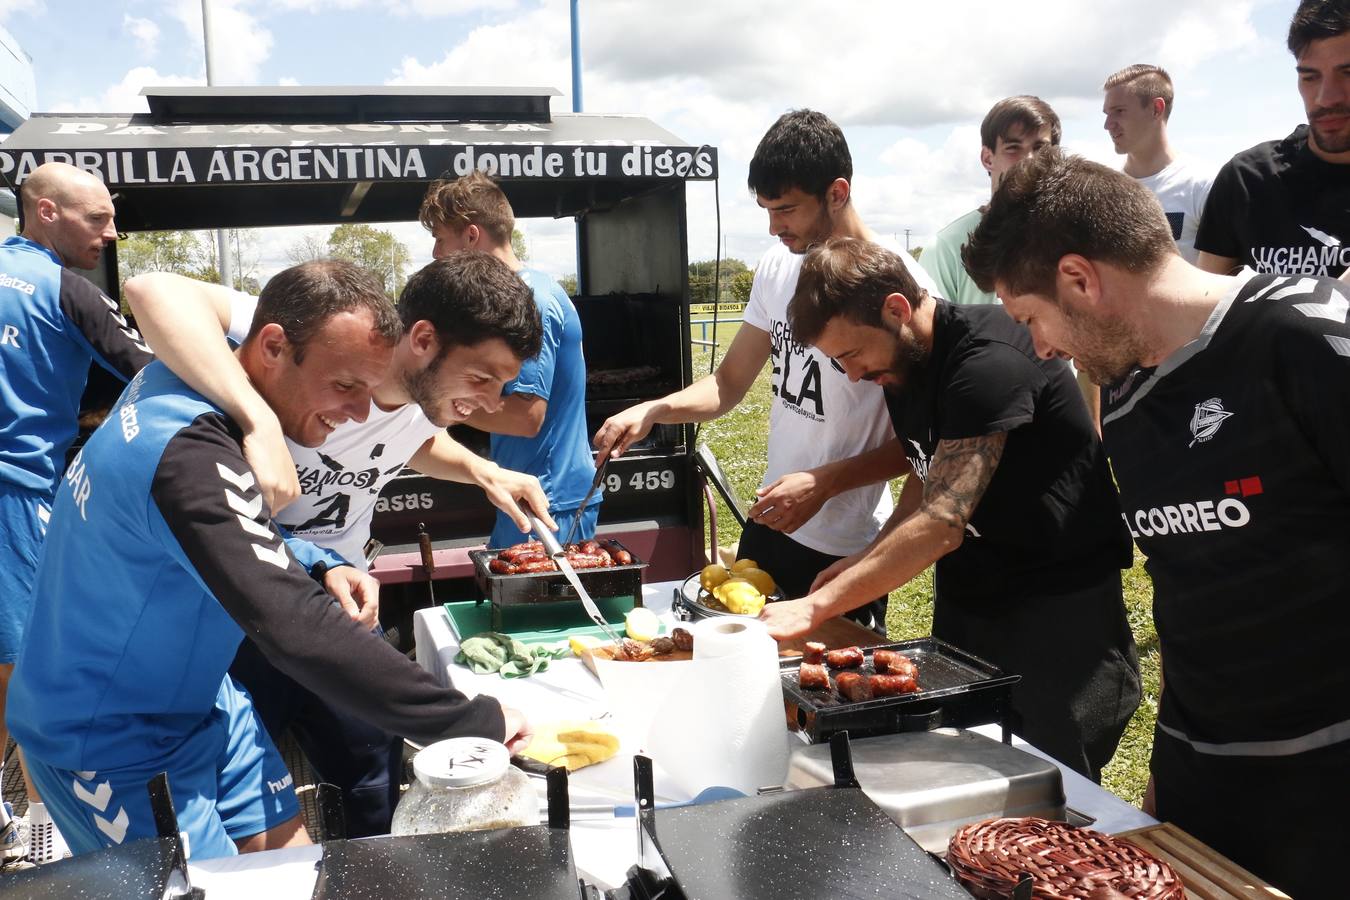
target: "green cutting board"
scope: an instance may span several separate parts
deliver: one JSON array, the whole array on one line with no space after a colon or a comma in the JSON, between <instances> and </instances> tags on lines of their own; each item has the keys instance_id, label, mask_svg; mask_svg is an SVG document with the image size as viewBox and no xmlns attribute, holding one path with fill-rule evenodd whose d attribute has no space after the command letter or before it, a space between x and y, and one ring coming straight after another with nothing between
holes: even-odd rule
<instances>
[{"instance_id":1,"label":"green cutting board","mask_svg":"<svg viewBox=\"0 0 1350 900\"><path fill-rule=\"evenodd\" d=\"M513 606L501 608L502 631L526 643L553 643L578 635L605 637L600 627L589 619L580 603L563 602ZM443 607L460 641L477 634L492 630L490 602L470 601L446 602ZM604 618L622 635L624 628L624 616L636 605L634 596L621 596L595 600L596 604Z\"/></svg>"}]
</instances>

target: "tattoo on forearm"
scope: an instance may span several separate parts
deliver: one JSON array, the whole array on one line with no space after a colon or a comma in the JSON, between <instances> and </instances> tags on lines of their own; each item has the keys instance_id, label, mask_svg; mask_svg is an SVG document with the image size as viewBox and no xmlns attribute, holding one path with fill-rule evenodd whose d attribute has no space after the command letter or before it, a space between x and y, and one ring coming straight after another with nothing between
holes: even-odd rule
<instances>
[{"instance_id":1,"label":"tattoo on forearm","mask_svg":"<svg viewBox=\"0 0 1350 900\"><path fill-rule=\"evenodd\" d=\"M931 463L925 483L921 511L930 517L958 531L964 530L975 508L989 484L998 466L1006 441L1006 433L974 438L940 441Z\"/></svg>"}]
</instances>

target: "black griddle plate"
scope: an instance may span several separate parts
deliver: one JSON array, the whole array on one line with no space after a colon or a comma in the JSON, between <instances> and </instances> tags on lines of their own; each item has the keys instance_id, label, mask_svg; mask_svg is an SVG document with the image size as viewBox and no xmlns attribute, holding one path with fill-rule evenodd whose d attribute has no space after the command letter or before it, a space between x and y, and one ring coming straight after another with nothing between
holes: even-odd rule
<instances>
[{"instance_id":1,"label":"black griddle plate","mask_svg":"<svg viewBox=\"0 0 1350 900\"><path fill-rule=\"evenodd\" d=\"M0 875L0 899L11 900L70 900L74 898L125 898L129 900L161 900L175 874L176 841L166 838L138 840L124 845L110 847L26 870ZM179 887L185 887L178 875Z\"/></svg>"},{"instance_id":2,"label":"black griddle plate","mask_svg":"<svg viewBox=\"0 0 1350 900\"><path fill-rule=\"evenodd\" d=\"M651 812L655 841L670 872L688 900L747 900L789 898L830 898L834 900L909 898L916 900L954 900L971 896L859 789L830 787L789 792Z\"/></svg>"},{"instance_id":3,"label":"black griddle plate","mask_svg":"<svg viewBox=\"0 0 1350 900\"><path fill-rule=\"evenodd\" d=\"M842 730L854 738L944 727L969 727L1002 720L1010 704L1012 686L1020 680L1020 675L1006 674L990 662L935 638L927 637L864 648L865 662L859 669L830 669L830 691L801 689L798 680L801 659L780 659L780 672L785 702L798 728L814 742L823 742ZM919 692L855 702L843 697L834 685L838 675L847 671L874 674L873 653L881 649L901 651L917 665Z\"/></svg>"},{"instance_id":4,"label":"black griddle plate","mask_svg":"<svg viewBox=\"0 0 1350 900\"><path fill-rule=\"evenodd\" d=\"M312 900L391 900L396 897L430 900L578 900L579 884L569 847L569 831L541 825L493 830L327 842Z\"/></svg>"}]
</instances>

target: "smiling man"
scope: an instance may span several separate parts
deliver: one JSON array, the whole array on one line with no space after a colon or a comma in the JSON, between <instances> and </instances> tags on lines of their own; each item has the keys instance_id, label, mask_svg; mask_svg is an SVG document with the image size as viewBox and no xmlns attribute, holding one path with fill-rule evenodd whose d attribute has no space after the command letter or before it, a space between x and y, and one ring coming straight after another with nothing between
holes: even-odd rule
<instances>
[{"instance_id":1,"label":"smiling man","mask_svg":"<svg viewBox=\"0 0 1350 900\"><path fill-rule=\"evenodd\" d=\"M96 362L125 382L153 358L139 335L122 316L118 304L71 268L94 269L106 244L115 241L114 204L105 185L95 176L63 163L50 163L36 168L22 185L23 231L0 245L0 437L0 593L0 716L3 720L7 687L33 606L32 589L38 554L59 476L77 431L77 420L91 362ZM58 858L63 847L38 797L30 795L29 817L35 846L53 848L50 856ZM29 852L8 812L0 806L0 863L19 859ZM0 747L9 736L0 721ZM46 862L48 853L35 856Z\"/></svg>"},{"instance_id":2,"label":"smiling man","mask_svg":"<svg viewBox=\"0 0 1350 900\"><path fill-rule=\"evenodd\" d=\"M8 720L36 781L72 849L78 854L157 833L144 785L165 770L191 855L198 859L307 841L288 771L244 692L225 671L245 633L287 674L362 719L423 742L461 734L518 742L524 721L484 695L473 700L445 687L341 610L305 570L321 556L304 541L283 542L242 452L240 426L158 362L143 369L69 468L57 494L33 593L39 599L12 686ZM366 420L372 391L385 375L401 329L397 314L374 278L351 264L323 260L285 270L268 282L238 358L245 374L272 408L285 436L304 445L320 442L333 425Z\"/></svg>"},{"instance_id":3,"label":"smiling man","mask_svg":"<svg viewBox=\"0 0 1350 900\"><path fill-rule=\"evenodd\" d=\"M1070 369L1063 361L1037 359L1029 337L996 306L955 306L931 297L915 283L897 255L863 240L835 239L807 253L788 313L794 334L840 364L851 381L883 385L891 422L914 470L885 529L867 548L825 569L806 598L766 606L762 616L775 637L795 636L874 597L899 587L936 562L933 635L1023 677L1013 690L1014 730L1065 764L1095 780L1110 759L1140 696L1136 656L1122 601L1120 569L1131 564L1130 545L1104 455Z\"/></svg>"},{"instance_id":4,"label":"smiling man","mask_svg":"<svg viewBox=\"0 0 1350 900\"><path fill-rule=\"evenodd\" d=\"M803 596L820 570L867 545L893 508L886 481L907 471L905 460L888 426L882 392L873 385L850 383L837 366L794 334L786 314L804 254L811 246L833 237L879 238L862 222L851 195L852 161L842 130L823 113L799 109L782 115L762 138L750 163L748 185L768 215L769 231L779 242L758 261L743 322L716 372L669 396L632 407L605 421L593 440L598 450L619 455L656 425L714 420L739 404L767 362L772 362L772 403L769 416L768 464L737 553L763 564L788 596ZM879 630L884 627L884 600L854 612L855 617ZM925 288L938 292L930 277L906 254L904 265Z\"/></svg>"},{"instance_id":5,"label":"smiling man","mask_svg":"<svg viewBox=\"0 0 1350 900\"><path fill-rule=\"evenodd\" d=\"M362 570L366 567L364 548L380 492L406 465L431 476L480 485L492 501L526 525L517 500L545 510L544 495L535 477L503 469L454 442L444 428L502 403L501 389L540 344L540 321L528 288L507 266L486 253L470 251L433 263L411 276L397 306L404 328L387 367L372 387L369 415L350 422L319 413L306 423L307 442L293 439L271 451L260 467L272 471L288 467L291 482L299 481L300 498L275 514L276 520L296 535L331 550ZM251 692L268 731L278 740L291 727L319 776L342 789L349 834L354 837L387 832L401 781L402 743L298 685L249 641L243 642L230 672ZM254 318L257 298L177 276L156 273L127 281L126 295L161 358L188 383L250 423L251 434L267 434L273 412L230 355L221 329L237 341L245 338ZM343 604L367 629L375 624L378 608L375 596L342 596Z\"/></svg>"},{"instance_id":6,"label":"smiling man","mask_svg":"<svg viewBox=\"0 0 1350 900\"><path fill-rule=\"evenodd\" d=\"M1027 325L1041 357L1071 356L1104 385L1103 429L1129 528L1147 558L1164 678L1151 764L1155 811L1296 898L1342 897L1341 885L1329 884L1319 863L1344 851L1343 809L1350 800L1350 668L1342 663L1350 629L1350 369L1350 292L1336 280L1303 276L1218 276L1190 266L1175 253L1166 221L1146 190L1125 175L1079 158L1052 153L1011 171L965 253L976 282L997 288L1009 315Z\"/></svg>"},{"instance_id":7,"label":"smiling man","mask_svg":"<svg viewBox=\"0 0 1350 900\"><path fill-rule=\"evenodd\" d=\"M1218 173L1206 204L1195 246L1200 252L1197 264L1207 271L1226 275L1245 265L1261 273L1343 276L1350 268L1350 4L1342 0L1303 0L1292 17L1287 46L1295 58L1299 90L1309 120L1283 139L1260 144L1234 156Z\"/></svg>"}]
</instances>

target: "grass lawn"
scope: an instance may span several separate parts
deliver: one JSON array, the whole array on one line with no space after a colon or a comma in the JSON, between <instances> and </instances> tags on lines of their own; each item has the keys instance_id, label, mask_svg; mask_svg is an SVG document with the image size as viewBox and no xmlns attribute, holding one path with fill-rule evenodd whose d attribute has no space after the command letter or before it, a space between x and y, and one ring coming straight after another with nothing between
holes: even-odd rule
<instances>
[{"instance_id":1,"label":"grass lawn","mask_svg":"<svg viewBox=\"0 0 1350 900\"><path fill-rule=\"evenodd\" d=\"M1148 775L1148 764L1158 697L1158 642L1152 619L1152 587L1137 550L1134 568L1124 574L1124 592L1129 620L1138 645L1144 685L1144 698L1103 777L1104 786L1123 799L1136 804L1140 803ZM702 427L698 440L708 443L740 496L748 502L759 485L766 463L770 392L769 371L767 366L742 403L731 413ZM932 621L933 579L931 569L891 594L887 626L890 637L897 640L930 634ZM739 527L718 497L719 542L727 546L739 538ZM709 354L702 348L694 347L694 376L700 377L709 371ZM725 324L718 329L719 356L729 345L738 326ZM892 484L892 492L898 497L899 482Z\"/></svg>"}]
</instances>

